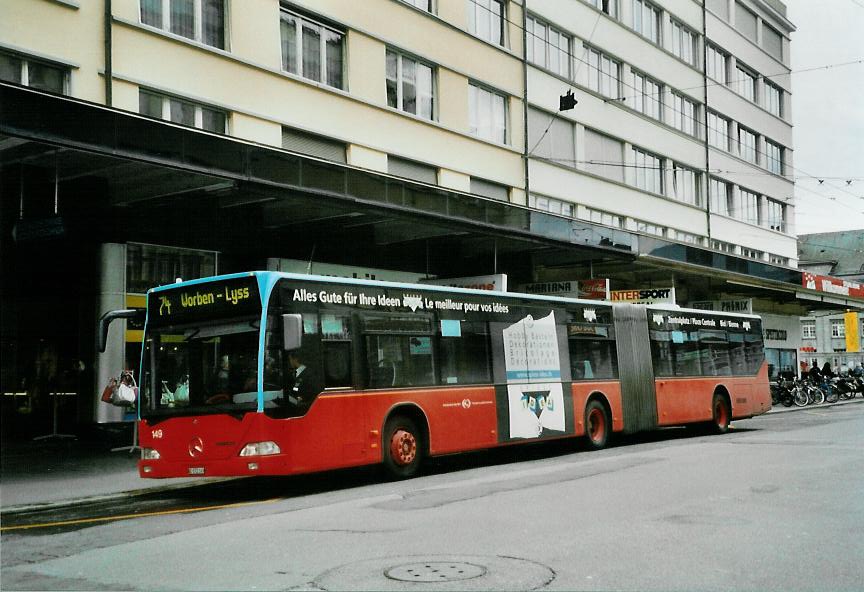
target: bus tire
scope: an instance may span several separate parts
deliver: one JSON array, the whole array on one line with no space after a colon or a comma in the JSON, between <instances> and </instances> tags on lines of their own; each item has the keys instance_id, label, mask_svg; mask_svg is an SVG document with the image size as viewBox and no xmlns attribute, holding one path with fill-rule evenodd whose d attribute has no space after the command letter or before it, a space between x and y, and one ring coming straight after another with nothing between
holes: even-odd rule
<instances>
[{"instance_id":1,"label":"bus tire","mask_svg":"<svg viewBox=\"0 0 864 592\"><path fill-rule=\"evenodd\" d=\"M595 450L604 449L608 441L611 430L611 423L608 412L605 407L600 401L595 399L589 402L585 410L585 435L590 449Z\"/></svg>"},{"instance_id":2,"label":"bus tire","mask_svg":"<svg viewBox=\"0 0 864 592\"><path fill-rule=\"evenodd\" d=\"M715 393L712 402L712 409L711 432L715 434L724 434L728 432L732 414L728 399L719 393Z\"/></svg>"},{"instance_id":3,"label":"bus tire","mask_svg":"<svg viewBox=\"0 0 864 592\"><path fill-rule=\"evenodd\" d=\"M393 478L400 479L405 479L415 476L419 471L424 451L423 433L419 430L416 422L412 419L403 415L394 415L389 418L385 424L382 442L383 464L388 475Z\"/></svg>"}]
</instances>

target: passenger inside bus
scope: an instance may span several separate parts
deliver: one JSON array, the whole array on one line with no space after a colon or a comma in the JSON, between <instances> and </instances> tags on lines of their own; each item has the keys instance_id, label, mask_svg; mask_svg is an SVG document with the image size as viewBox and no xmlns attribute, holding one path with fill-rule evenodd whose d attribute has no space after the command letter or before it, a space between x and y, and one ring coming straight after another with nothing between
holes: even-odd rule
<instances>
[{"instance_id":1,"label":"passenger inside bus","mask_svg":"<svg viewBox=\"0 0 864 592\"><path fill-rule=\"evenodd\" d=\"M303 352L297 351L288 352L289 372L287 378L286 392L288 401L292 404L302 408L308 408L323 388L323 382L315 368L308 366Z\"/></svg>"}]
</instances>

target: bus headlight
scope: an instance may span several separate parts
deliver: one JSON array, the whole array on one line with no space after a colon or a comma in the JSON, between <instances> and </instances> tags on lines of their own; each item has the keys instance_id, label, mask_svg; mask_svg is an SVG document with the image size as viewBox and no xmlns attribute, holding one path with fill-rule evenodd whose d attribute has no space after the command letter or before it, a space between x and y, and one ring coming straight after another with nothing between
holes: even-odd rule
<instances>
[{"instance_id":1,"label":"bus headlight","mask_svg":"<svg viewBox=\"0 0 864 592\"><path fill-rule=\"evenodd\" d=\"M280 448L274 441L265 441L261 442L249 443L244 446L240 453L240 457L251 456L261 456L272 455L282 453Z\"/></svg>"},{"instance_id":2,"label":"bus headlight","mask_svg":"<svg viewBox=\"0 0 864 592\"><path fill-rule=\"evenodd\" d=\"M161 458L158 450L149 448L141 448L141 460L156 460Z\"/></svg>"}]
</instances>

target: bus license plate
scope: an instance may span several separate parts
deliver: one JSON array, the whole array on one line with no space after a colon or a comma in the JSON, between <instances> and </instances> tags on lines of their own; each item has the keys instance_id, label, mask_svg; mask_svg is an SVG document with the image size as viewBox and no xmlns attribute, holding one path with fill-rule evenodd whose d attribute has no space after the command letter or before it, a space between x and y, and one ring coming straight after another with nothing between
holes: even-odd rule
<instances>
[{"instance_id":1,"label":"bus license plate","mask_svg":"<svg viewBox=\"0 0 864 592\"><path fill-rule=\"evenodd\" d=\"M191 475L202 475L206 472L205 471L204 467L189 467L188 472Z\"/></svg>"}]
</instances>

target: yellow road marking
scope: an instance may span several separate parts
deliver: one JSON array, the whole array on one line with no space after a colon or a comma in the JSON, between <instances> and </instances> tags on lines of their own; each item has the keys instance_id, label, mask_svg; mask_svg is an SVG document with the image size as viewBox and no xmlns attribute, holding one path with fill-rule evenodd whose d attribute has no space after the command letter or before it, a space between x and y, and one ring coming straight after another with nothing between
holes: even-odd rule
<instances>
[{"instance_id":1,"label":"yellow road marking","mask_svg":"<svg viewBox=\"0 0 864 592\"><path fill-rule=\"evenodd\" d=\"M29 529L72 525L112 521L145 517L188 513L201 512L213 510L241 507L276 502L285 498L273 498L268 500L203 507L142 513L138 514L128 514L115 516L80 519L45 523L26 525L4 527L0 527L0 532Z\"/></svg>"}]
</instances>

